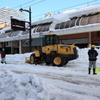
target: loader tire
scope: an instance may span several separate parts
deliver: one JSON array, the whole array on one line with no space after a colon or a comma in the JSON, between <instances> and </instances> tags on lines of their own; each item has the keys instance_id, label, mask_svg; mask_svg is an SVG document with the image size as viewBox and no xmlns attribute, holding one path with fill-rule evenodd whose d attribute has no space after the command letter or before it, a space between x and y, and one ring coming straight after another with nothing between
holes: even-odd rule
<instances>
[{"instance_id":1,"label":"loader tire","mask_svg":"<svg viewBox=\"0 0 100 100\"><path fill-rule=\"evenodd\" d=\"M46 65L50 65L51 63L51 56L47 56L46 54L45 61Z\"/></svg>"},{"instance_id":2,"label":"loader tire","mask_svg":"<svg viewBox=\"0 0 100 100\"><path fill-rule=\"evenodd\" d=\"M34 64L35 60L35 54L31 54L30 59L30 63L33 64Z\"/></svg>"},{"instance_id":3,"label":"loader tire","mask_svg":"<svg viewBox=\"0 0 100 100\"><path fill-rule=\"evenodd\" d=\"M64 58L63 60L65 61L63 62L65 66L68 62L68 59Z\"/></svg>"},{"instance_id":4,"label":"loader tire","mask_svg":"<svg viewBox=\"0 0 100 100\"><path fill-rule=\"evenodd\" d=\"M50 65L52 63L48 62L46 62L45 61L46 65Z\"/></svg>"},{"instance_id":5,"label":"loader tire","mask_svg":"<svg viewBox=\"0 0 100 100\"><path fill-rule=\"evenodd\" d=\"M59 67L63 66L64 63L63 58L61 55L56 55L53 59L52 65L54 66L58 66Z\"/></svg>"},{"instance_id":6,"label":"loader tire","mask_svg":"<svg viewBox=\"0 0 100 100\"><path fill-rule=\"evenodd\" d=\"M67 61L65 61L64 64L65 65L69 62Z\"/></svg>"}]
</instances>

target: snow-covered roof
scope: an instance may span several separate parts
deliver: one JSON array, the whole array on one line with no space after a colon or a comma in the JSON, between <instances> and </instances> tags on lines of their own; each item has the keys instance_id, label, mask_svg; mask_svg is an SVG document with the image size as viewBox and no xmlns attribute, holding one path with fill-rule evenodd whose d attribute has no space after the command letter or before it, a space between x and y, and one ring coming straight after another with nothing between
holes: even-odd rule
<instances>
[{"instance_id":1,"label":"snow-covered roof","mask_svg":"<svg viewBox=\"0 0 100 100\"><path fill-rule=\"evenodd\" d=\"M65 17L65 13L61 13L63 14L59 14L46 18L36 21L32 22L32 26L35 25L43 24L48 23L58 23L62 22L63 18ZM68 19L70 18L66 17L67 20L70 20Z\"/></svg>"},{"instance_id":2,"label":"snow-covered roof","mask_svg":"<svg viewBox=\"0 0 100 100\"><path fill-rule=\"evenodd\" d=\"M0 30L1 33L5 33L7 31L11 31L12 30L11 27L7 27Z\"/></svg>"},{"instance_id":3,"label":"snow-covered roof","mask_svg":"<svg viewBox=\"0 0 100 100\"><path fill-rule=\"evenodd\" d=\"M94 5L90 6L87 6L78 10L75 11L69 14L69 15L71 18L74 17L82 17L80 16L85 15L94 14L100 12L100 5Z\"/></svg>"},{"instance_id":4,"label":"snow-covered roof","mask_svg":"<svg viewBox=\"0 0 100 100\"><path fill-rule=\"evenodd\" d=\"M12 19L21 20L19 21L24 21L26 20L21 17L19 17L13 16Z\"/></svg>"},{"instance_id":5,"label":"snow-covered roof","mask_svg":"<svg viewBox=\"0 0 100 100\"><path fill-rule=\"evenodd\" d=\"M71 10L70 12L58 14L50 17L48 18L41 19L36 21L32 22L32 25L37 25L47 23L51 23L49 22L55 23L59 23L70 20L70 18L77 17L81 17L83 15L96 14L94 13L100 12L100 5L94 5L92 6L87 6L78 10Z\"/></svg>"},{"instance_id":6,"label":"snow-covered roof","mask_svg":"<svg viewBox=\"0 0 100 100\"><path fill-rule=\"evenodd\" d=\"M51 17L47 18L41 19L40 20L32 22L32 26L35 25L44 24L45 23L49 23L53 22L53 18Z\"/></svg>"}]
</instances>

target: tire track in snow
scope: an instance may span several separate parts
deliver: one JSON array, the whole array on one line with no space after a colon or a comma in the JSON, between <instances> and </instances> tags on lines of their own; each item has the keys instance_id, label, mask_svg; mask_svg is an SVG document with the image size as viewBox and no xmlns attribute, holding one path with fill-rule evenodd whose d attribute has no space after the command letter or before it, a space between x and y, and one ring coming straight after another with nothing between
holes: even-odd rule
<instances>
[{"instance_id":1,"label":"tire track in snow","mask_svg":"<svg viewBox=\"0 0 100 100\"><path fill-rule=\"evenodd\" d=\"M91 77L87 77L87 75L85 76L82 75L78 76L80 75L71 75L73 74L65 75L60 75L56 73L49 73L51 72L47 73L49 72L44 73L34 72L28 72L22 71L10 70L13 72L20 74L27 73L31 74L35 74L41 77L45 78L49 78L50 79L63 81L74 84L79 85L89 85L100 86L100 79L95 79ZM80 76L81 78L81 79L80 81ZM86 81L87 80L89 81Z\"/></svg>"}]
</instances>

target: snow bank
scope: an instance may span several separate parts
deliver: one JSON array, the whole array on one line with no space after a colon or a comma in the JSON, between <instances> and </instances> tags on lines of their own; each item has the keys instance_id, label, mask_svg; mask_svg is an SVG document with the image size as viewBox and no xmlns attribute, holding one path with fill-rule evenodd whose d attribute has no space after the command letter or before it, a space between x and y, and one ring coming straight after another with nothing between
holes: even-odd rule
<instances>
[{"instance_id":1,"label":"snow bank","mask_svg":"<svg viewBox=\"0 0 100 100\"><path fill-rule=\"evenodd\" d=\"M26 57L30 57L30 56L33 52L29 53L21 54L10 54L6 55L6 59L7 63L12 64L12 63L15 64L13 63L18 64L24 64L26 61Z\"/></svg>"},{"instance_id":2,"label":"snow bank","mask_svg":"<svg viewBox=\"0 0 100 100\"><path fill-rule=\"evenodd\" d=\"M79 57L77 59L69 61L68 65L69 64L72 65L70 64L80 65L81 66L82 65L87 65L88 68L89 59L88 61L88 50L91 48L85 48L81 49L77 48L78 53ZM100 53L100 49L96 49L98 53L97 60L97 66L99 66L100 64L100 60L99 62L100 56L99 57ZM86 66L84 66L84 67L85 67Z\"/></svg>"},{"instance_id":3,"label":"snow bank","mask_svg":"<svg viewBox=\"0 0 100 100\"><path fill-rule=\"evenodd\" d=\"M8 64L14 63L17 64L24 64L26 60L26 57L31 57L29 56L33 53L32 52L30 53L20 54L8 55L6 56L6 60ZM88 65L88 54L87 54L89 49L91 48L85 48L81 49L77 48L79 57L77 59L70 61L69 60L69 64L84 64L84 63ZM100 65L100 60L99 62L100 56L98 56L97 59L97 65ZM100 55L100 49L96 49L99 55Z\"/></svg>"}]
</instances>

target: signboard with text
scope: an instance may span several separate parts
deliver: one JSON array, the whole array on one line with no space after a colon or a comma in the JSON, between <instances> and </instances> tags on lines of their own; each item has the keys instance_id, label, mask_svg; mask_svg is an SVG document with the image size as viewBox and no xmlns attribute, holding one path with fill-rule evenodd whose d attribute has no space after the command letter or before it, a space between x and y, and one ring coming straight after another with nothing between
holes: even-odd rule
<instances>
[{"instance_id":1,"label":"signboard with text","mask_svg":"<svg viewBox=\"0 0 100 100\"><path fill-rule=\"evenodd\" d=\"M20 19L16 19L12 17L11 18L11 29L16 30L14 31L19 30L25 31L25 21L19 20Z\"/></svg>"}]
</instances>

